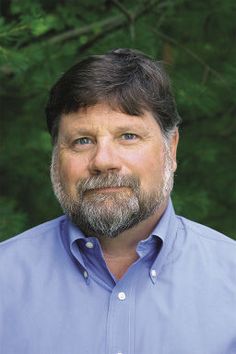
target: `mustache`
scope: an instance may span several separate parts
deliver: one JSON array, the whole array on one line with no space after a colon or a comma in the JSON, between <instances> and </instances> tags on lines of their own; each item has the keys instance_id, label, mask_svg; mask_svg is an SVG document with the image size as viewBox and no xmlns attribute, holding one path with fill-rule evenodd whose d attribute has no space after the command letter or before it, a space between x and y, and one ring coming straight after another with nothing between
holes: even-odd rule
<instances>
[{"instance_id":1,"label":"mustache","mask_svg":"<svg viewBox=\"0 0 236 354\"><path fill-rule=\"evenodd\" d=\"M119 175L114 173L110 174L93 176L88 178L81 179L77 185L77 188L78 192L82 193L95 189L103 188L122 187L128 187L132 189L133 191L137 191L138 190L140 185L140 181L138 177L129 175Z\"/></svg>"}]
</instances>

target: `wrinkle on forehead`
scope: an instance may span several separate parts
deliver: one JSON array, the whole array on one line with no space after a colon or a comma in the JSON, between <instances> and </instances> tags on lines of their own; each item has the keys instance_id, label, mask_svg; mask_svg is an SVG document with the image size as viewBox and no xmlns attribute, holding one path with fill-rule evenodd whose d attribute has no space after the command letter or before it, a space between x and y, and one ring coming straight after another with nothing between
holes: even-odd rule
<instances>
[{"instance_id":1,"label":"wrinkle on forehead","mask_svg":"<svg viewBox=\"0 0 236 354\"><path fill-rule=\"evenodd\" d=\"M116 127L122 131L122 128L127 129L134 127L139 127L147 131L151 130L156 129L160 131L160 127L150 112L146 112L142 115L138 116L134 115L130 115L117 110L112 109L109 105L102 103L94 106L82 108L77 112L66 114L63 115L60 122L60 127L65 127L65 124L70 130L69 124L66 124L69 118L72 123L80 129L85 129L89 126L91 128L97 129L101 127L101 123L106 123L107 126ZM98 119L100 117L103 122Z\"/></svg>"}]
</instances>

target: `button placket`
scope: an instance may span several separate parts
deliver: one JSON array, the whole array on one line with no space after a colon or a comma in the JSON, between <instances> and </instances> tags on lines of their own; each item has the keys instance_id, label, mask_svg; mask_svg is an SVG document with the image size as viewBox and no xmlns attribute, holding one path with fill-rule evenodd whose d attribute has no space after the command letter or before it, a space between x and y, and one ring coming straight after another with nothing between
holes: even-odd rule
<instances>
[{"instance_id":1,"label":"button placket","mask_svg":"<svg viewBox=\"0 0 236 354\"><path fill-rule=\"evenodd\" d=\"M130 293L129 284L118 283L113 289L110 300L108 320L108 339L107 352L114 354L125 354L130 346L131 337L130 336L130 331L127 332L125 329L130 326L130 306L132 306L132 298L130 297Z\"/></svg>"}]
</instances>

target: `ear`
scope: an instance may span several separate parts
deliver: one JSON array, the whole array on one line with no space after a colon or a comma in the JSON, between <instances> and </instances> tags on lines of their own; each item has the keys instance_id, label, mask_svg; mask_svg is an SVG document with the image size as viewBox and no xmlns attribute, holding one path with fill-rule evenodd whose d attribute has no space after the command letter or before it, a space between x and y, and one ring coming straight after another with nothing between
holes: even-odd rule
<instances>
[{"instance_id":1,"label":"ear","mask_svg":"<svg viewBox=\"0 0 236 354\"><path fill-rule=\"evenodd\" d=\"M179 132L177 127L175 130L175 131L171 137L170 142L170 151L173 163L173 172L175 172L177 168L177 159L176 161L177 148L179 140Z\"/></svg>"}]
</instances>

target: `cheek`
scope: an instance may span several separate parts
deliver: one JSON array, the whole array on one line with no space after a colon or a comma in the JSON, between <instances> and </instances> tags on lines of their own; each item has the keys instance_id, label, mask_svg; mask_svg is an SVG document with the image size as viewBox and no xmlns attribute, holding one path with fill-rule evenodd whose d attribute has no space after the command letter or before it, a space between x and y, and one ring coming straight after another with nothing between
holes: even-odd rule
<instances>
[{"instance_id":1,"label":"cheek","mask_svg":"<svg viewBox=\"0 0 236 354\"><path fill-rule=\"evenodd\" d=\"M61 176L66 183L76 183L80 177L83 177L84 172L85 168L85 164L77 158L73 156L71 157L72 156L68 157L64 157L60 159L60 172Z\"/></svg>"},{"instance_id":2,"label":"cheek","mask_svg":"<svg viewBox=\"0 0 236 354\"><path fill-rule=\"evenodd\" d=\"M143 186L148 185L152 183L154 183L160 179L162 175L164 167L164 152L163 152L158 149L157 150L149 149L151 150L146 150L138 152L134 154L130 161L133 167L133 172L138 175L140 179Z\"/></svg>"}]
</instances>

